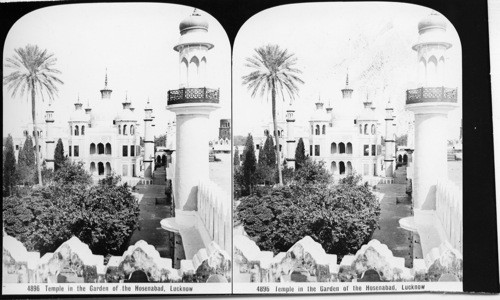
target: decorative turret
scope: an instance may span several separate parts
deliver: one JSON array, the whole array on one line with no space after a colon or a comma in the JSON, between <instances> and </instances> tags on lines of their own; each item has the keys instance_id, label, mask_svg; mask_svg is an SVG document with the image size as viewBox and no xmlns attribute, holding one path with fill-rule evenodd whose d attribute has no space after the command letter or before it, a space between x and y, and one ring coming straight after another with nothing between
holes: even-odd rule
<instances>
[{"instance_id":1,"label":"decorative turret","mask_svg":"<svg viewBox=\"0 0 500 300\"><path fill-rule=\"evenodd\" d=\"M104 99L110 99L112 91L112 90L108 88L108 81L107 70L106 68L105 81L104 89L100 90L101 94L101 98Z\"/></svg>"},{"instance_id":2,"label":"decorative turret","mask_svg":"<svg viewBox=\"0 0 500 300\"><path fill-rule=\"evenodd\" d=\"M153 119L152 114L153 110L148 97L147 103L144 109L145 113L144 122L144 155L143 159L144 165L144 177L146 181L151 181L154 168L154 140L153 136L152 123Z\"/></svg>"},{"instance_id":3,"label":"decorative turret","mask_svg":"<svg viewBox=\"0 0 500 300\"><path fill-rule=\"evenodd\" d=\"M92 108L91 108L88 100L87 99L87 104L85 109L85 113L88 114L90 114L92 110Z\"/></svg>"},{"instance_id":4,"label":"decorative turret","mask_svg":"<svg viewBox=\"0 0 500 300\"><path fill-rule=\"evenodd\" d=\"M340 91L342 91L343 99L350 99L352 96L353 88L352 90L349 86L349 76L347 72L346 79L346 84L345 88Z\"/></svg>"},{"instance_id":5,"label":"decorative turret","mask_svg":"<svg viewBox=\"0 0 500 300\"><path fill-rule=\"evenodd\" d=\"M328 114L332 114L331 113L333 109L331 106L331 104L329 100L328 106L326 107L326 111Z\"/></svg>"}]
</instances>

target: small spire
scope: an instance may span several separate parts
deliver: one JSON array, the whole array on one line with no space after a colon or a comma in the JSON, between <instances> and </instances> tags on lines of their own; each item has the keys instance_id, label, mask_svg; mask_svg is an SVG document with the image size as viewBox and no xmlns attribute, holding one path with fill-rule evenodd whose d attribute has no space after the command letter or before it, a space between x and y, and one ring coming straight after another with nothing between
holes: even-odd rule
<instances>
[{"instance_id":1,"label":"small spire","mask_svg":"<svg viewBox=\"0 0 500 300\"><path fill-rule=\"evenodd\" d=\"M350 86L349 85L349 74L347 70L346 81L346 87Z\"/></svg>"},{"instance_id":2,"label":"small spire","mask_svg":"<svg viewBox=\"0 0 500 300\"><path fill-rule=\"evenodd\" d=\"M107 69L106 67L105 74L105 88L107 88L108 82Z\"/></svg>"},{"instance_id":3,"label":"small spire","mask_svg":"<svg viewBox=\"0 0 500 300\"><path fill-rule=\"evenodd\" d=\"M192 13L193 16L198 15L200 14L197 12L197 8L194 8L193 12Z\"/></svg>"}]
</instances>

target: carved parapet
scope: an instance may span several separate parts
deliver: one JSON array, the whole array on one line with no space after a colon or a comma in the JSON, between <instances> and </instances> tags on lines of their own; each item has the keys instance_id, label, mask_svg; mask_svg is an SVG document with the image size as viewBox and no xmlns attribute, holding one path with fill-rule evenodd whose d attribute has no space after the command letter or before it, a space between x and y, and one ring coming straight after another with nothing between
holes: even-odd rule
<instances>
[{"instance_id":1,"label":"carved parapet","mask_svg":"<svg viewBox=\"0 0 500 300\"><path fill-rule=\"evenodd\" d=\"M230 255L225 251L216 243L212 241L207 248L203 248L198 251L194 256L192 260L193 269L202 282L206 282L211 275L220 275L226 278L227 282L231 281L231 272L232 268Z\"/></svg>"},{"instance_id":2,"label":"carved parapet","mask_svg":"<svg viewBox=\"0 0 500 300\"><path fill-rule=\"evenodd\" d=\"M154 246L150 245L141 239L135 245L129 246L128 250L126 250L119 261L115 260L108 262L108 274L112 271L110 267L118 262L116 272L112 277L117 277L121 280L128 281L133 273L136 271L143 271L147 276L148 281L153 282L176 282L182 279L177 270L173 269L171 259L167 258L162 258Z\"/></svg>"},{"instance_id":3,"label":"carved parapet","mask_svg":"<svg viewBox=\"0 0 500 300\"><path fill-rule=\"evenodd\" d=\"M63 282L77 282L93 283L99 281L98 268L101 272L104 264L104 257L101 255L94 255L88 246L74 236L56 249L55 253L46 253L41 259L38 265L37 274L38 278L38 282L46 282L50 283Z\"/></svg>"},{"instance_id":4,"label":"carved parapet","mask_svg":"<svg viewBox=\"0 0 500 300\"><path fill-rule=\"evenodd\" d=\"M426 278L429 281L434 281L445 280L442 278L454 278L453 281L457 280L462 281L463 279L463 258L460 252L452 247L452 246L449 242L445 241L438 247L434 248L427 254L425 258L425 262L428 267ZM449 279L450 281L453 279Z\"/></svg>"},{"instance_id":5,"label":"carved parapet","mask_svg":"<svg viewBox=\"0 0 500 300\"><path fill-rule=\"evenodd\" d=\"M40 258L40 252L28 252L22 243L18 241L4 232L3 235L3 254L2 277L2 282L7 283L24 283L33 282L38 261Z\"/></svg>"}]
</instances>

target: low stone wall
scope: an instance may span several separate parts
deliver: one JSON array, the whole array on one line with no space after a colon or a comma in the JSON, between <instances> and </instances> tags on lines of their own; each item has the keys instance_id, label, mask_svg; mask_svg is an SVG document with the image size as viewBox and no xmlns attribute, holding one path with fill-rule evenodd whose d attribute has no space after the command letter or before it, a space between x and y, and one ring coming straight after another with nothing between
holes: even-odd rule
<instances>
[{"instance_id":1,"label":"low stone wall","mask_svg":"<svg viewBox=\"0 0 500 300\"><path fill-rule=\"evenodd\" d=\"M236 235L234 239L234 282L344 282L367 281L415 281L462 280L462 268L463 262L461 254L446 243L435 249L424 259L414 259L413 268L406 268L403 257L394 257L391 250L385 245L376 240L372 240L367 244L362 246L355 255L345 255L338 265L337 255L326 253L320 244L314 241L311 237L307 236L296 243L286 252L282 252L275 255L269 251L261 251L257 245L251 239L244 235Z\"/></svg>"},{"instance_id":2,"label":"low stone wall","mask_svg":"<svg viewBox=\"0 0 500 300\"><path fill-rule=\"evenodd\" d=\"M39 252L28 252L23 244L4 232L3 237L3 260L2 283L76 283L83 282L87 283L106 282L110 283L117 282L206 282L212 274L229 282L231 278L231 256L213 241L208 247L199 250L192 260L182 260L180 269L172 269L172 261L168 258L162 258L156 249L142 240L131 246L120 256L111 256L105 265L103 255L94 255L87 245L74 236L63 244L53 253L47 253L41 257Z\"/></svg>"}]
</instances>

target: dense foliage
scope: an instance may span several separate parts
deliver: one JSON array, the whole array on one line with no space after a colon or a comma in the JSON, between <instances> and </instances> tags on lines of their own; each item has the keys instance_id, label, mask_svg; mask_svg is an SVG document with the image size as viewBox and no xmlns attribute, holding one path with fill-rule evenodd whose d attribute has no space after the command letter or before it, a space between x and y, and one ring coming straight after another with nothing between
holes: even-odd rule
<instances>
[{"instance_id":1,"label":"dense foliage","mask_svg":"<svg viewBox=\"0 0 500 300\"><path fill-rule=\"evenodd\" d=\"M20 241L30 250L36 250L42 253L54 251L62 243L74 235L88 245L94 254L106 255L111 254L118 255L124 251L133 232L138 227L139 205L127 186L118 184L120 178L111 176L93 185L90 175L84 170L82 163L77 164L65 162L58 171L54 172L52 180L46 186L33 188L26 196L16 195L3 198L3 210L4 226L6 233L15 237Z\"/></svg>"},{"instance_id":2,"label":"dense foliage","mask_svg":"<svg viewBox=\"0 0 500 300\"><path fill-rule=\"evenodd\" d=\"M287 251L292 245L305 236L308 235L321 244L327 252L342 255L353 253L358 250L360 246L369 241L373 231L377 228L380 211L379 203L368 186L361 184L361 176L349 176L341 180L336 184L332 184L330 175L324 168L321 163L312 162L307 160L303 167L294 173L290 183L284 186L270 187L266 189L260 188L254 193L248 196L240 198L241 202L237 208L237 218L243 225L246 231L256 242L261 249L276 252Z\"/></svg>"},{"instance_id":3,"label":"dense foliage","mask_svg":"<svg viewBox=\"0 0 500 300\"><path fill-rule=\"evenodd\" d=\"M239 147L235 147L233 162L233 165L236 166L240 166L240 154L238 148Z\"/></svg>"},{"instance_id":4,"label":"dense foliage","mask_svg":"<svg viewBox=\"0 0 500 300\"><path fill-rule=\"evenodd\" d=\"M247 138L243 155L242 172L241 170L242 180L241 180L243 187L242 193L246 194L250 193L255 183L255 176L254 176L256 169L256 160L253 139L253 137L249 134Z\"/></svg>"}]
</instances>

